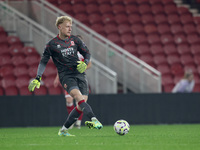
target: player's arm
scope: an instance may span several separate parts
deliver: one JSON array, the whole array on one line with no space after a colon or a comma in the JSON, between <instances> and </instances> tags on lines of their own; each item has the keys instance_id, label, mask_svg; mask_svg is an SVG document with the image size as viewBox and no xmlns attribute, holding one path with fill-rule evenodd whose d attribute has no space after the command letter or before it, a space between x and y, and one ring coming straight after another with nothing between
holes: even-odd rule
<instances>
[{"instance_id":1,"label":"player's arm","mask_svg":"<svg viewBox=\"0 0 200 150\"><path fill-rule=\"evenodd\" d=\"M57 75L54 80L54 87L57 87L59 83L59 76L57 72Z\"/></svg>"},{"instance_id":2,"label":"player's arm","mask_svg":"<svg viewBox=\"0 0 200 150\"><path fill-rule=\"evenodd\" d=\"M91 60L90 60L87 66L86 70L90 69L92 65L92 64Z\"/></svg>"},{"instance_id":3,"label":"player's arm","mask_svg":"<svg viewBox=\"0 0 200 150\"><path fill-rule=\"evenodd\" d=\"M39 89L40 87L40 83L42 76L43 72L44 73L46 66L46 65L48 62L50 58L51 53L50 55L49 45L47 45L45 49L39 64L38 67L36 78L32 81L30 83L28 87L29 91L32 92L35 90L35 87Z\"/></svg>"}]
</instances>

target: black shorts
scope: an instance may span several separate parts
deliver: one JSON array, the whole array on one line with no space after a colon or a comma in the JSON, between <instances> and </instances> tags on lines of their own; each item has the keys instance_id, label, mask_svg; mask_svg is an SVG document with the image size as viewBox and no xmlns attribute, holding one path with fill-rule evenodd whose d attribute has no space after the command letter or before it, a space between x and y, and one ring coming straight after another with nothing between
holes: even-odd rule
<instances>
[{"instance_id":1,"label":"black shorts","mask_svg":"<svg viewBox=\"0 0 200 150\"><path fill-rule=\"evenodd\" d=\"M64 75L61 79L60 77L60 81L64 89L65 89L69 94L71 90L74 89L79 89L83 96L84 95L88 95L89 93L89 91L88 82L85 74L72 74L68 75Z\"/></svg>"}]
</instances>

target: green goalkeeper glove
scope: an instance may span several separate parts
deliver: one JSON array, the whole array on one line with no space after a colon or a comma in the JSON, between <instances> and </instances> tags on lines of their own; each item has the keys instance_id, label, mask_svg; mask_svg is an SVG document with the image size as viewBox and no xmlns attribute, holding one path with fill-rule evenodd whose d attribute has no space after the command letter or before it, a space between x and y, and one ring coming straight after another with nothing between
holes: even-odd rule
<instances>
[{"instance_id":1,"label":"green goalkeeper glove","mask_svg":"<svg viewBox=\"0 0 200 150\"><path fill-rule=\"evenodd\" d=\"M88 65L84 62L82 61L78 61L76 62L80 64L77 65L77 70L81 73L82 73L86 70L87 66Z\"/></svg>"},{"instance_id":2,"label":"green goalkeeper glove","mask_svg":"<svg viewBox=\"0 0 200 150\"><path fill-rule=\"evenodd\" d=\"M35 87L39 89L40 88L40 84L41 78L42 77L38 76L32 81L31 82L28 87L29 91L32 92L34 91Z\"/></svg>"}]
</instances>

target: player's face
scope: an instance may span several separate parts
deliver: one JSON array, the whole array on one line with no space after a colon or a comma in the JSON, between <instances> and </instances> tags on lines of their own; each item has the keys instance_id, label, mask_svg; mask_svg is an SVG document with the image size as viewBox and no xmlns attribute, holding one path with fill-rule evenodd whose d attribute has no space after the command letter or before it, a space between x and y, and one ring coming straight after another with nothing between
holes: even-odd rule
<instances>
[{"instance_id":1,"label":"player's face","mask_svg":"<svg viewBox=\"0 0 200 150\"><path fill-rule=\"evenodd\" d=\"M69 37L71 34L72 28L72 24L68 21L66 21L64 22L58 26L58 28L60 32L61 35L65 37Z\"/></svg>"}]
</instances>

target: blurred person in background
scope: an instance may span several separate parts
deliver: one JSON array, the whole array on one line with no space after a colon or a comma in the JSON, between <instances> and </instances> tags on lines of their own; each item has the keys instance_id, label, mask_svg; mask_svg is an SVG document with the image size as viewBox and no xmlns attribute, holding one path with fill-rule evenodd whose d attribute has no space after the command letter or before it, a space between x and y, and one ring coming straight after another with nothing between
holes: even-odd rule
<instances>
[{"instance_id":1,"label":"blurred person in background","mask_svg":"<svg viewBox=\"0 0 200 150\"><path fill-rule=\"evenodd\" d=\"M188 93L192 92L195 84L194 78L192 70L186 70L184 74L184 76L175 86L172 91L172 93Z\"/></svg>"}]
</instances>

